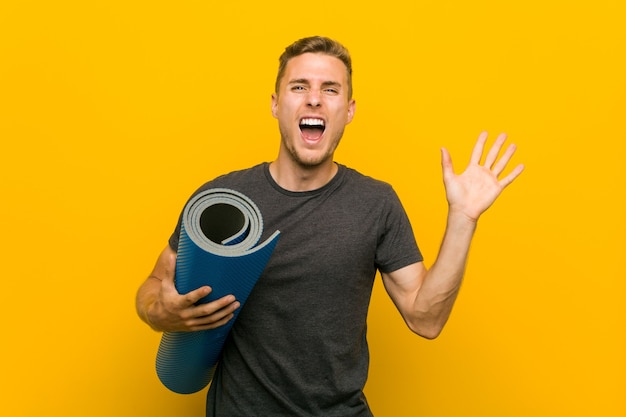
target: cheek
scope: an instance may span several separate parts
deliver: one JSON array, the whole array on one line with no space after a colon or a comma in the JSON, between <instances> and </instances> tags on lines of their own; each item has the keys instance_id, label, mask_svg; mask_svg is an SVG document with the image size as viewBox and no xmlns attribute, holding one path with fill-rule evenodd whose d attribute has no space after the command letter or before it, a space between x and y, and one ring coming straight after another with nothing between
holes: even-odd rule
<instances>
[{"instance_id":1,"label":"cheek","mask_svg":"<svg viewBox=\"0 0 626 417\"><path fill-rule=\"evenodd\" d=\"M273 113L275 114L275 117L280 118L287 120L292 119L296 109L297 109L297 103L285 100L282 100L279 104L277 103L274 107Z\"/></svg>"},{"instance_id":2,"label":"cheek","mask_svg":"<svg viewBox=\"0 0 626 417\"><path fill-rule=\"evenodd\" d=\"M348 110L344 107L342 106L343 107L339 107L334 111L336 124L337 123L341 126L338 127L342 129L345 124L349 123L350 119L350 114Z\"/></svg>"}]
</instances>

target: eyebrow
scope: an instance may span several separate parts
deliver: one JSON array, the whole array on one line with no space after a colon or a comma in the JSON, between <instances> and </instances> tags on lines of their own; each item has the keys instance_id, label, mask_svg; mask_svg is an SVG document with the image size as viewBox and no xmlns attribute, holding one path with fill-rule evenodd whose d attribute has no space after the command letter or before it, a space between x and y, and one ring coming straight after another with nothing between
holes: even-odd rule
<instances>
[{"instance_id":1,"label":"eyebrow","mask_svg":"<svg viewBox=\"0 0 626 417\"><path fill-rule=\"evenodd\" d=\"M342 86L343 85L339 82L333 81L326 81L322 83L322 88L332 87L341 88ZM301 84L310 85L310 81L309 80L304 78L299 78L301 79L294 79L289 81L287 85L297 84Z\"/></svg>"}]
</instances>

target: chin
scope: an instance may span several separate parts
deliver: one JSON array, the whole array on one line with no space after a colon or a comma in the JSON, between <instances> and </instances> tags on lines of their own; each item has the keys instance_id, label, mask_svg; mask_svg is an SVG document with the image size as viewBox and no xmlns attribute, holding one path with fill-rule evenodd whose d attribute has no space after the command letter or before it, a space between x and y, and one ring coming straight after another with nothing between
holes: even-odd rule
<instances>
[{"instance_id":1,"label":"chin","mask_svg":"<svg viewBox=\"0 0 626 417\"><path fill-rule=\"evenodd\" d=\"M304 168L317 168L326 164L332 162L332 155L328 155L328 154L320 156L318 155L314 156L306 157L297 153L292 153L292 159L300 166Z\"/></svg>"},{"instance_id":2,"label":"chin","mask_svg":"<svg viewBox=\"0 0 626 417\"><path fill-rule=\"evenodd\" d=\"M329 149L325 147L322 149L311 149L304 146L297 146L296 143L290 143L283 138L282 143L285 152L296 165L306 169L314 169L333 162L334 150L336 146Z\"/></svg>"}]
</instances>

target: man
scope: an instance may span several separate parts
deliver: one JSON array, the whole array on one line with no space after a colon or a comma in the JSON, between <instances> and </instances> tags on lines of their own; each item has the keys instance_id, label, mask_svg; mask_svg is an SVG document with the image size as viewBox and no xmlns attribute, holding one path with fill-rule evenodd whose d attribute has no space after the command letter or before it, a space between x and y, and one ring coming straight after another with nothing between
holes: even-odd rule
<instances>
[{"instance_id":1,"label":"man","mask_svg":"<svg viewBox=\"0 0 626 417\"><path fill-rule=\"evenodd\" d=\"M454 173L449 153L442 149L443 176L449 208L447 226L438 256L430 269L425 268L405 212L391 187L334 162L333 156L345 128L355 115L355 102L352 97L351 60L347 50L337 42L323 37L301 38L282 53L271 110L278 122L281 139L277 160L217 178L199 189L218 187L233 188L251 198L258 205L264 218L265 237L279 229L282 236L261 278L240 313L226 343L207 398L207 416L371 416L363 391L369 360L366 338L366 318L375 272L380 271L385 288L411 331L428 339L437 337L446 323L460 287L469 247L479 217L523 170L522 164L498 180L516 149L512 144L497 158L506 136L500 135L480 165L487 134L480 134L467 168L460 176ZM180 222L152 272L137 292L137 314L157 331L196 331L223 326L241 304L230 295L203 305L194 304L212 290L208 286L180 295L174 287L174 272Z\"/></svg>"}]
</instances>

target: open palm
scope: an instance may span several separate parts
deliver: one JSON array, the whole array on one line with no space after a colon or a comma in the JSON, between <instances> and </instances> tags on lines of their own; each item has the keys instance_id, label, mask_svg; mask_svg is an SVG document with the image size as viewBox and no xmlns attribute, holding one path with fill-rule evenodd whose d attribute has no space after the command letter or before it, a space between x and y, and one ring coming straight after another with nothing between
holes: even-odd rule
<instances>
[{"instance_id":1,"label":"open palm","mask_svg":"<svg viewBox=\"0 0 626 417\"><path fill-rule=\"evenodd\" d=\"M447 200L451 211L462 213L471 220L476 221L484 211L488 209L502 192L525 168L522 164L518 165L507 175L499 179L516 150L516 145L510 144L500 158L499 153L506 139L506 134L500 134L487 154L483 163L481 163L488 134L484 131L479 137L474 147L469 163L464 172L458 175L454 173L453 165L449 152L443 147L442 152L442 168Z\"/></svg>"}]
</instances>

